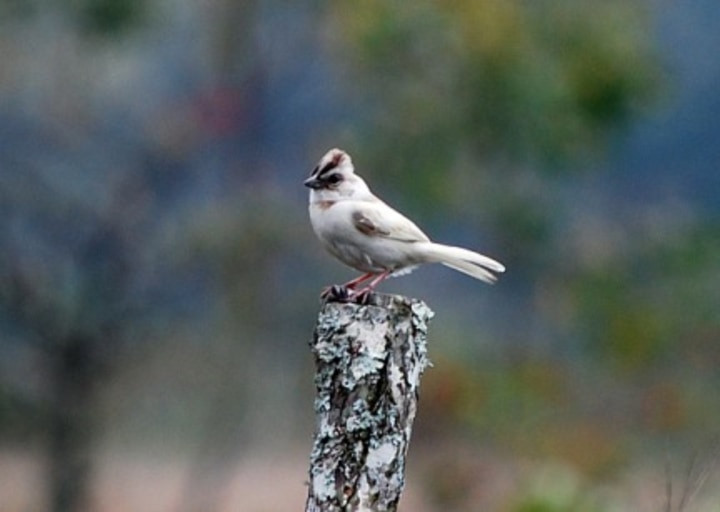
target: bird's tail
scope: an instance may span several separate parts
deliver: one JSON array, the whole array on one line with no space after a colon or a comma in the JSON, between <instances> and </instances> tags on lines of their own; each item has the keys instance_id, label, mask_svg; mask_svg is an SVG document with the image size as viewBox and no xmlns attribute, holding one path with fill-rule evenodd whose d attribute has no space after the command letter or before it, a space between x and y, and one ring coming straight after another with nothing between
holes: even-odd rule
<instances>
[{"instance_id":1,"label":"bird's tail","mask_svg":"<svg viewBox=\"0 0 720 512\"><path fill-rule=\"evenodd\" d=\"M504 265L491 258L475 252L463 248L439 244L431 242L427 244L425 252L429 262L436 262L480 280L491 284L495 282L497 278L492 272L501 273L505 271Z\"/></svg>"}]
</instances>

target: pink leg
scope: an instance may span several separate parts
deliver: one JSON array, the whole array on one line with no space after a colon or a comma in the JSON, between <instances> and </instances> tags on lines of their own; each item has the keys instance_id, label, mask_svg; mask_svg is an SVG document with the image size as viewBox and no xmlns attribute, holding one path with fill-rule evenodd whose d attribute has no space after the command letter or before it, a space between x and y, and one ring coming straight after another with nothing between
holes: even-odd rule
<instances>
[{"instance_id":1,"label":"pink leg","mask_svg":"<svg viewBox=\"0 0 720 512\"><path fill-rule=\"evenodd\" d=\"M379 274L364 288L360 290L356 291L351 295L354 297L361 297L366 296L374 290L377 285L378 285L392 273L392 270L386 270Z\"/></svg>"},{"instance_id":2,"label":"pink leg","mask_svg":"<svg viewBox=\"0 0 720 512\"><path fill-rule=\"evenodd\" d=\"M362 275L342 285L343 287L352 289L376 275L376 274L369 272Z\"/></svg>"},{"instance_id":3,"label":"pink leg","mask_svg":"<svg viewBox=\"0 0 720 512\"><path fill-rule=\"evenodd\" d=\"M335 285L324 288L321 294L321 298L325 300L331 297L348 297L354 295L353 288L377 275L369 272L358 277L342 285Z\"/></svg>"}]
</instances>

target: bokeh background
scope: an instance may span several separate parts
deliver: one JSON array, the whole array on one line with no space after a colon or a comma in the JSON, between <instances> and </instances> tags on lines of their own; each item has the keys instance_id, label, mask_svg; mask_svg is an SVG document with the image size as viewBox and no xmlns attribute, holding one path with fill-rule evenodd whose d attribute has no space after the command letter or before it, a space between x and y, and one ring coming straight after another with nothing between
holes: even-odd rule
<instances>
[{"instance_id":1,"label":"bokeh background","mask_svg":"<svg viewBox=\"0 0 720 512\"><path fill-rule=\"evenodd\" d=\"M424 378L401 509L407 512L462 511L551 512L718 510L717 435L720 428L720 58L720 4L714 0L448 0L337 2L234 0L1 0L0 5L0 509L4 512L185 512L302 510L313 427L313 367L308 345L322 287L354 275L322 252L308 225L303 180L324 152L335 145L347 150L377 193L413 218L434 238L480 250L505 262L509 271L490 288L443 268L428 267L383 285L383 290L424 298L437 313L430 330L431 367Z\"/></svg>"}]
</instances>

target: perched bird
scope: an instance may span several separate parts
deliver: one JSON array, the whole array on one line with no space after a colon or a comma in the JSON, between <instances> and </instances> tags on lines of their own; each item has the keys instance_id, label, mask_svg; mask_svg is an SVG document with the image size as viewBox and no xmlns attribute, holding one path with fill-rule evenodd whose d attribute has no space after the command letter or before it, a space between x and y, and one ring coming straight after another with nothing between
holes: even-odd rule
<instances>
[{"instance_id":1,"label":"perched bird","mask_svg":"<svg viewBox=\"0 0 720 512\"><path fill-rule=\"evenodd\" d=\"M480 280L491 283L496 280L495 272L500 273L505 271L505 267L496 260L466 249L434 243L410 220L389 206L373 194L363 179L356 174L350 155L339 149L332 149L324 155L303 185L311 188L309 196L309 212L313 230L327 251L345 264L364 274L338 287L329 287L323 293L324 298L334 293L348 299L364 299L386 277L410 272L418 265L428 263L439 263ZM363 288L358 286L369 281Z\"/></svg>"}]
</instances>

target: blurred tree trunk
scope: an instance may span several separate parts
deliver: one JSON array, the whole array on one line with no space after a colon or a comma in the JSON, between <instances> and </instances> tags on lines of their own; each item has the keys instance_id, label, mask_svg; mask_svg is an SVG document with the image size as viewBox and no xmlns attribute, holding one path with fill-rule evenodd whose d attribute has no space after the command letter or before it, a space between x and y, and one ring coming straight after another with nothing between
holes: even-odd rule
<instances>
[{"instance_id":1,"label":"blurred tree trunk","mask_svg":"<svg viewBox=\"0 0 720 512\"><path fill-rule=\"evenodd\" d=\"M91 483L91 461L93 445L97 432L96 426L95 403L99 364L94 355L96 340L88 336L79 335L67 337L56 345L50 355L51 414L52 418L49 424L49 471L51 512L78 512L89 510L89 491Z\"/></svg>"},{"instance_id":2,"label":"blurred tree trunk","mask_svg":"<svg viewBox=\"0 0 720 512\"><path fill-rule=\"evenodd\" d=\"M395 296L373 294L369 305L333 302L325 304L319 315L312 345L317 368L315 409L317 424L309 474L309 491L305 512L346 511L395 511L404 485L405 460L417 407L420 378L428 363L426 352L427 324L433 313L422 301Z\"/></svg>"}]
</instances>

